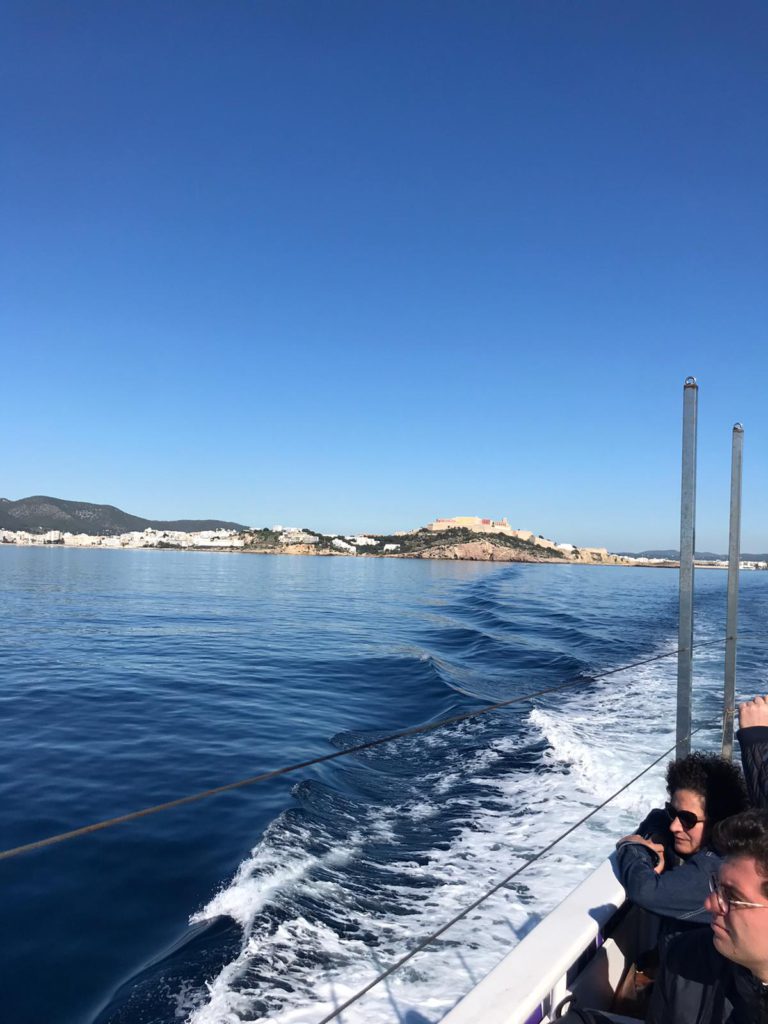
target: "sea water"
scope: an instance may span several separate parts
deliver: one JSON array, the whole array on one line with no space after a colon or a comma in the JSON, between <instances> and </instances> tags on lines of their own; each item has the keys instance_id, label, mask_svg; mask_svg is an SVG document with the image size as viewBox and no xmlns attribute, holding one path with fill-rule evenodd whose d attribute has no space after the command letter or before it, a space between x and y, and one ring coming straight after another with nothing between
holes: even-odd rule
<instances>
[{"instance_id":1,"label":"sea water","mask_svg":"<svg viewBox=\"0 0 768 1024\"><path fill-rule=\"evenodd\" d=\"M656 660L600 678L600 674L676 648L677 572L632 568L2 547L0 551L0 797L3 849L54 834L570 680L566 690L0 863L2 883L2 1020L14 1024L232 1024L261 1021L314 1024L620 788L674 743L676 659ZM434 1023L592 869L662 793L663 762L347 1011L346 1024ZM761 633L768 609L768 573L742 573L739 690L745 697L766 689ZM715 749L722 688L723 644L700 647L695 663L695 746ZM697 573L696 640L703 644L724 636L726 573Z\"/></svg>"}]
</instances>

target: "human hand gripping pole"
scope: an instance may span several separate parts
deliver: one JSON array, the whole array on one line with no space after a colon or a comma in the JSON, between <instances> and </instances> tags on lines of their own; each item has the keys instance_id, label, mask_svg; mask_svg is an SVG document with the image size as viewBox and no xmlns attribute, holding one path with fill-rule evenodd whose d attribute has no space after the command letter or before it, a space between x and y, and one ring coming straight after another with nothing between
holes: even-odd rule
<instances>
[{"instance_id":1,"label":"human hand gripping pole","mask_svg":"<svg viewBox=\"0 0 768 1024\"><path fill-rule=\"evenodd\" d=\"M768 726L768 696L764 697L757 694L752 700L739 704L739 728L742 729L758 726Z\"/></svg>"}]
</instances>

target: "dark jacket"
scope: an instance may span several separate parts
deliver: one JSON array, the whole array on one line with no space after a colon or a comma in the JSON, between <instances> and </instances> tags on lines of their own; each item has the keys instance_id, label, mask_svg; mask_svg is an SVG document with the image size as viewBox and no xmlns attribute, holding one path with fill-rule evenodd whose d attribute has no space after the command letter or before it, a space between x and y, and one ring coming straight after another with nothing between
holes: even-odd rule
<instances>
[{"instance_id":1,"label":"dark jacket","mask_svg":"<svg viewBox=\"0 0 768 1024\"><path fill-rule=\"evenodd\" d=\"M673 838L669 830L669 820L665 812L659 809L651 812L638 828L638 834L649 837L653 836L665 845L665 869L660 875L654 872L654 856L647 847L634 843L626 843L618 846L617 857L620 879L630 900L638 906L660 917L657 942L662 951L673 936L690 928L710 924L711 917L703 905L709 893L709 879L718 872L722 859L712 850L705 847L683 861L674 853Z\"/></svg>"},{"instance_id":2,"label":"dark jacket","mask_svg":"<svg viewBox=\"0 0 768 1024\"><path fill-rule=\"evenodd\" d=\"M749 728L738 730L737 735L741 750L742 762L750 804L754 807L768 810L768 726L754 726Z\"/></svg>"},{"instance_id":3,"label":"dark jacket","mask_svg":"<svg viewBox=\"0 0 768 1024\"><path fill-rule=\"evenodd\" d=\"M768 986L764 986L746 969L721 956L713 946L711 929L699 929L692 933L679 936L671 942L655 983L646 1024L768 1024Z\"/></svg>"}]
</instances>

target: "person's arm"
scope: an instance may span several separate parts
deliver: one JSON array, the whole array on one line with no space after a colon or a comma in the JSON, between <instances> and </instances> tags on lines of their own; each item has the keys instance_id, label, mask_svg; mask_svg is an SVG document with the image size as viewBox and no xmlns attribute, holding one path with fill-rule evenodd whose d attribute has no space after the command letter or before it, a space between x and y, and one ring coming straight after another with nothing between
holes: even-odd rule
<instances>
[{"instance_id":1,"label":"person's arm","mask_svg":"<svg viewBox=\"0 0 768 1024\"><path fill-rule=\"evenodd\" d=\"M618 851L624 844L632 844L644 846L649 850L651 863L656 874L662 872L674 849L672 838L669 828L670 823L668 815L663 809L653 809L640 824L635 833L625 836L618 840L616 847Z\"/></svg>"},{"instance_id":2,"label":"person's arm","mask_svg":"<svg viewBox=\"0 0 768 1024\"><path fill-rule=\"evenodd\" d=\"M739 730L736 737L740 743L742 762L750 803L753 806L764 809L768 808L768 699L758 695L752 700L739 705Z\"/></svg>"},{"instance_id":3,"label":"person's arm","mask_svg":"<svg viewBox=\"0 0 768 1024\"><path fill-rule=\"evenodd\" d=\"M718 869L720 859L709 851L699 853L680 866L659 874L655 873L651 851L638 844L626 844L619 847L617 853L620 879L630 900L643 909L664 917L704 924L710 922L709 914L704 905L709 891L709 879Z\"/></svg>"},{"instance_id":4,"label":"person's arm","mask_svg":"<svg viewBox=\"0 0 768 1024\"><path fill-rule=\"evenodd\" d=\"M655 874L661 874L665 868L665 857L666 851L663 844L656 843L647 839L642 834L631 834L620 839L616 846L617 851L626 845L631 845L643 848L649 852L651 856L650 862Z\"/></svg>"}]
</instances>

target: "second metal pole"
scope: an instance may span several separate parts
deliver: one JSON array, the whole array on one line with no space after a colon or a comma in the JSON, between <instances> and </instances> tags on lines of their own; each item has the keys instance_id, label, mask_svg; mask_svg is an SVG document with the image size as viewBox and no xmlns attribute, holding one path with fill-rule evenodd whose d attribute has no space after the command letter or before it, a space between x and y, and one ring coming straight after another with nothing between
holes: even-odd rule
<instances>
[{"instance_id":1,"label":"second metal pole","mask_svg":"<svg viewBox=\"0 0 768 1024\"><path fill-rule=\"evenodd\" d=\"M741 505L743 448L744 433L743 427L739 422L733 426L731 479L729 546L727 593L726 645L725 652L725 681L722 750L722 756L730 761L733 753L737 635L738 621L738 592L739 580Z\"/></svg>"},{"instance_id":2,"label":"second metal pole","mask_svg":"<svg viewBox=\"0 0 768 1024\"><path fill-rule=\"evenodd\" d=\"M687 377L684 383L680 545L679 596L678 675L676 737L676 757L681 758L690 753L690 739L692 719L692 699L693 596L694 578L696 479L697 413L698 387L695 377Z\"/></svg>"}]
</instances>

